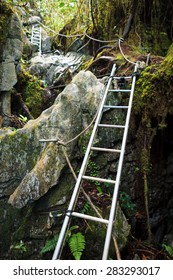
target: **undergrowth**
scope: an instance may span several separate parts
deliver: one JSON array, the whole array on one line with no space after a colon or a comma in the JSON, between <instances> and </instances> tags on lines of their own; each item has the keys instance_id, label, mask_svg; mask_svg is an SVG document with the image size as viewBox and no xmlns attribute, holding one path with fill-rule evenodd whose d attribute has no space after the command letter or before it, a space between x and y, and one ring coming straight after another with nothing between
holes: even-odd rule
<instances>
[{"instance_id":1,"label":"undergrowth","mask_svg":"<svg viewBox=\"0 0 173 280\"><path fill-rule=\"evenodd\" d=\"M82 254L85 248L85 237L80 231L78 232L75 231L80 227L76 226L71 226L67 233L66 244L68 244L71 253L75 260L80 260L82 256ZM48 252L50 252L54 250L56 246L58 239L59 235L55 235L52 239L46 241L46 242L43 248L41 249L40 254L42 255Z\"/></svg>"}]
</instances>

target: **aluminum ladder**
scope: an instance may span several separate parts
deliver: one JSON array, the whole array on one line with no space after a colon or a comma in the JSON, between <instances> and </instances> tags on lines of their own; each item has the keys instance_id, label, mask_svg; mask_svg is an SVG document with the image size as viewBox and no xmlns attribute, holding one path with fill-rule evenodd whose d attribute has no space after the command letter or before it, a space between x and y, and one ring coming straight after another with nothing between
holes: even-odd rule
<instances>
[{"instance_id":1,"label":"aluminum ladder","mask_svg":"<svg viewBox=\"0 0 173 280\"><path fill-rule=\"evenodd\" d=\"M136 80L138 73L139 64L140 63L136 62L132 76L123 78L128 79L132 79L131 89L110 89L113 79L117 80L122 78L114 76L116 70L116 66L114 63L112 69L105 91L105 92L100 105L95 123L93 129L86 151L76 183L71 198L68 208L66 212L62 227L59 236L58 240L52 259L60 259L61 254L65 240L67 231L72 217L77 217L94 221L106 224L107 228L104 247L103 251L102 260L106 260L108 257L113 225L114 223L116 207L117 203L120 180L123 162L127 137L130 118L133 98ZM80 189L81 183L84 180L88 180L109 183L114 185L114 188L112 200L111 207L108 220L76 212L74 210ZM112 153L115 152L120 154L119 159L116 177L116 180L113 180L88 176L85 175L89 158L91 151L97 151L108 152ZM121 148L120 150L97 147L94 147L93 144L97 131L99 127L116 128L124 130ZM103 124L101 121L104 111L109 109L123 109L127 110L126 116L125 125ZM128 106L119 106L107 105L106 103L109 92L114 92L115 94L119 92L124 93L129 93Z\"/></svg>"},{"instance_id":2,"label":"aluminum ladder","mask_svg":"<svg viewBox=\"0 0 173 280\"><path fill-rule=\"evenodd\" d=\"M31 44L38 46L38 52L40 56L41 54L41 27L39 23L37 24L33 24L32 27L31 42Z\"/></svg>"}]
</instances>

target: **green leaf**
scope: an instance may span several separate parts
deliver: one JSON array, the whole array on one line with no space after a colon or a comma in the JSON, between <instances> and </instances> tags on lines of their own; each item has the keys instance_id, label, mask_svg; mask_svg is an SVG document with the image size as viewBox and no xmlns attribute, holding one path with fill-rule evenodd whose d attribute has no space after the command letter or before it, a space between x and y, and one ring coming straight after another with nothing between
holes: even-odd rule
<instances>
[{"instance_id":1,"label":"green leaf","mask_svg":"<svg viewBox=\"0 0 173 280\"><path fill-rule=\"evenodd\" d=\"M75 225L73 226L72 226L68 229L67 234L67 235L66 239L67 243L72 234L72 230L73 231L79 228L79 226Z\"/></svg>"},{"instance_id":2,"label":"green leaf","mask_svg":"<svg viewBox=\"0 0 173 280\"><path fill-rule=\"evenodd\" d=\"M47 240L45 246L41 249L40 253L42 254L46 254L44 253L52 251L55 249L58 239L58 235L56 235L52 238L54 239Z\"/></svg>"},{"instance_id":3,"label":"green leaf","mask_svg":"<svg viewBox=\"0 0 173 280\"><path fill-rule=\"evenodd\" d=\"M172 257L173 257L173 250L171 246L164 244L162 244L162 246L168 254Z\"/></svg>"},{"instance_id":4,"label":"green leaf","mask_svg":"<svg viewBox=\"0 0 173 280\"><path fill-rule=\"evenodd\" d=\"M24 115L19 114L20 117L18 118L25 123L27 122L27 117L22 116Z\"/></svg>"},{"instance_id":5,"label":"green leaf","mask_svg":"<svg viewBox=\"0 0 173 280\"><path fill-rule=\"evenodd\" d=\"M65 3L63 2L62 1L59 5L60 8L64 7Z\"/></svg>"},{"instance_id":6,"label":"green leaf","mask_svg":"<svg viewBox=\"0 0 173 280\"><path fill-rule=\"evenodd\" d=\"M27 251L27 250L26 246L22 240L19 241L21 242L11 247L13 249L19 250L22 254L23 253Z\"/></svg>"},{"instance_id":7,"label":"green leaf","mask_svg":"<svg viewBox=\"0 0 173 280\"><path fill-rule=\"evenodd\" d=\"M81 209L81 213L85 214L89 211L90 207L90 205L87 201L84 205L82 211Z\"/></svg>"},{"instance_id":8,"label":"green leaf","mask_svg":"<svg viewBox=\"0 0 173 280\"><path fill-rule=\"evenodd\" d=\"M102 188L99 186L98 185L97 190L99 194L99 195L103 194Z\"/></svg>"},{"instance_id":9,"label":"green leaf","mask_svg":"<svg viewBox=\"0 0 173 280\"><path fill-rule=\"evenodd\" d=\"M73 256L76 260L80 260L80 259L85 248L85 239L84 235L80 232L77 233L72 235L69 240L68 242L70 249L71 252Z\"/></svg>"}]
</instances>

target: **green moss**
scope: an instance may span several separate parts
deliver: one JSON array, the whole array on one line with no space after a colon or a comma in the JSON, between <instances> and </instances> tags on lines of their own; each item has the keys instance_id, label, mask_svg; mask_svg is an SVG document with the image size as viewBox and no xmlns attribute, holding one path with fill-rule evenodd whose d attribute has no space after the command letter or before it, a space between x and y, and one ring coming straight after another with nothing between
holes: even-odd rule
<instances>
[{"instance_id":1,"label":"green moss","mask_svg":"<svg viewBox=\"0 0 173 280\"><path fill-rule=\"evenodd\" d=\"M35 118L39 116L40 115L42 111L43 99L43 90L42 83L37 77L33 76L28 72L26 71L24 67L23 67L21 72L18 77L18 82L16 86L16 89L20 92L22 88L23 98L24 100L31 113Z\"/></svg>"},{"instance_id":2,"label":"green moss","mask_svg":"<svg viewBox=\"0 0 173 280\"><path fill-rule=\"evenodd\" d=\"M141 152L141 169L143 173L148 174L149 170L150 170L149 155L149 151L145 148L143 148Z\"/></svg>"},{"instance_id":3,"label":"green moss","mask_svg":"<svg viewBox=\"0 0 173 280\"><path fill-rule=\"evenodd\" d=\"M173 46L172 44L163 62L159 65L154 65L147 67L143 70L139 79L137 83L134 97L133 110L134 114L138 117L139 125L136 136L136 143L139 159L139 164L141 173L146 176L150 173L151 169L150 160L150 152L152 145L154 137L157 133L158 130L164 130L167 126L166 120L168 115L173 113L173 90L172 92L173 84L173 62L172 58L173 54Z\"/></svg>"},{"instance_id":4,"label":"green moss","mask_svg":"<svg viewBox=\"0 0 173 280\"><path fill-rule=\"evenodd\" d=\"M11 7L9 7L11 6L5 3L0 3L0 50L2 50L8 33L8 28L10 17L12 13L13 12ZM4 53L0 52L0 62L2 59L2 54Z\"/></svg>"},{"instance_id":5,"label":"green moss","mask_svg":"<svg viewBox=\"0 0 173 280\"><path fill-rule=\"evenodd\" d=\"M173 44L172 44L169 49L166 57L162 63L159 70L159 74L160 76L164 76L163 78L172 83L173 79L173 58L172 60L173 56Z\"/></svg>"}]
</instances>

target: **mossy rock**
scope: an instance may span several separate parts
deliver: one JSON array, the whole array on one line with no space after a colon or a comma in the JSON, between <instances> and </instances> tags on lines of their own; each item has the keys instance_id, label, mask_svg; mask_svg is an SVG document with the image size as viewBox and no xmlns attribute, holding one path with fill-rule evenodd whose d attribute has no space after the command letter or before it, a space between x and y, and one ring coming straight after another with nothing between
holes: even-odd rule
<instances>
[{"instance_id":1,"label":"mossy rock","mask_svg":"<svg viewBox=\"0 0 173 280\"><path fill-rule=\"evenodd\" d=\"M8 32L8 28L10 20L10 18L13 13L13 11L10 5L4 2L2 3L1 1L0 6L0 48L2 51L2 48L5 42L5 40L7 36ZM1 58L1 52L0 54L0 60Z\"/></svg>"},{"instance_id":2,"label":"mossy rock","mask_svg":"<svg viewBox=\"0 0 173 280\"><path fill-rule=\"evenodd\" d=\"M1 250L0 251L0 259L4 259L6 258L6 254L10 247L11 246L12 234L18 227L20 223L21 214L20 211L21 210L15 209L10 205L7 204L6 200L1 200L0 203L0 222L2 226L0 228L0 236L5 238L1 238L0 245Z\"/></svg>"},{"instance_id":3,"label":"mossy rock","mask_svg":"<svg viewBox=\"0 0 173 280\"><path fill-rule=\"evenodd\" d=\"M150 154L152 145L156 135L160 130L164 131L166 129L168 116L173 115L173 90L172 92L173 84L173 63L172 59L173 51L173 45L171 45L165 58L162 62L157 64L146 67L141 73L139 80L137 81L134 98L133 105L133 112L138 126L136 134L136 144L138 152L138 157L140 164L140 169L143 174L149 175L151 170L151 165ZM159 58L155 60L159 60Z\"/></svg>"},{"instance_id":4,"label":"mossy rock","mask_svg":"<svg viewBox=\"0 0 173 280\"><path fill-rule=\"evenodd\" d=\"M148 118L148 120L154 117L157 118L158 124L160 118L165 117L168 112L170 112L173 104L172 97L173 91L172 93L173 77L173 63L172 59L173 51L173 45L171 45L168 52L166 57L160 65L152 65L145 68L141 73L141 75L137 83L135 92L134 101L134 111L143 115L143 120ZM142 114L144 109L146 114ZM148 122L148 126L149 124L151 122ZM147 109L147 114L146 112Z\"/></svg>"},{"instance_id":5,"label":"mossy rock","mask_svg":"<svg viewBox=\"0 0 173 280\"><path fill-rule=\"evenodd\" d=\"M25 103L29 109L33 117L35 118L39 116L43 110L44 96L44 91L42 83L37 77L33 76L28 72L27 71L23 65L22 70L18 75L18 81L15 87L20 93L22 88L22 96Z\"/></svg>"}]
</instances>

